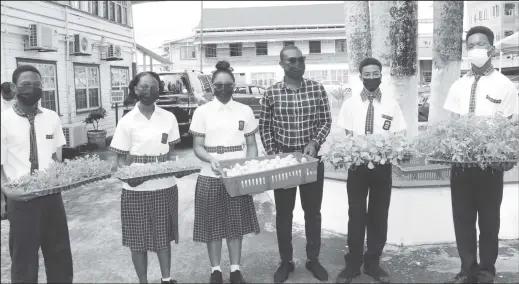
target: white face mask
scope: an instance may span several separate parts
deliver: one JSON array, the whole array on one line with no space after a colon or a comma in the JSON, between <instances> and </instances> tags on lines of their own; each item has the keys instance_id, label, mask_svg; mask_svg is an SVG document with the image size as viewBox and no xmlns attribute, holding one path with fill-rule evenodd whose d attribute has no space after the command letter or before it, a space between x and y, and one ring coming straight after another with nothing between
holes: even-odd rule
<instances>
[{"instance_id":1,"label":"white face mask","mask_svg":"<svg viewBox=\"0 0 519 284\"><path fill-rule=\"evenodd\" d=\"M473 49L468 51L468 57L471 63L478 67L482 67L489 59L488 52L488 50L483 48L475 48Z\"/></svg>"}]
</instances>

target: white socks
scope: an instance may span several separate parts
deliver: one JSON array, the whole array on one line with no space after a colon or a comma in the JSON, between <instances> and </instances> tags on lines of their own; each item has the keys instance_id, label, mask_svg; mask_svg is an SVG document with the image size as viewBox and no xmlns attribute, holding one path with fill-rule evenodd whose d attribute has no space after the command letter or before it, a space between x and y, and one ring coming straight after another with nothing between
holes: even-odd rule
<instances>
[{"instance_id":1,"label":"white socks","mask_svg":"<svg viewBox=\"0 0 519 284\"><path fill-rule=\"evenodd\" d=\"M233 272L239 270L240 270L240 266L238 265L231 265L231 272ZM221 273L221 267L219 266L215 266L217 267L212 267L211 269L211 273L215 272L216 271L220 271Z\"/></svg>"},{"instance_id":2,"label":"white socks","mask_svg":"<svg viewBox=\"0 0 519 284\"><path fill-rule=\"evenodd\" d=\"M161 278L162 281L170 281L171 279L171 277L167 277L169 278Z\"/></svg>"}]
</instances>

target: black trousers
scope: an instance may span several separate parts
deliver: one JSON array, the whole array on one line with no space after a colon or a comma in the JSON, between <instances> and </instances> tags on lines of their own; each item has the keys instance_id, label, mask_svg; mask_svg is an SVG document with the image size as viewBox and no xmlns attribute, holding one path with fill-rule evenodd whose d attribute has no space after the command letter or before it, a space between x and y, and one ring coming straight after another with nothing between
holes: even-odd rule
<instances>
[{"instance_id":1,"label":"black trousers","mask_svg":"<svg viewBox=\"0 0 519 284\"><path fill-rule=\"evenodd\" d=\"M9 241L9 247L11 259L11 283L37 283L39 265L38 252L41 247L45 265L47 280L48 283L72 283L73 277L73 268L67 221L65 210L61 193L38 198L25 202L19 202L8 199L9 207L8 218L10 222Z\"/></svg>"},{"instance_id":2,"label":"black trousers","mask_svg":"<svg viewBox=\"0 0 519 284\"><path fill-rule=\"evenodd\" d=\"M356 270L360 268L363 262L366 265L378 266L381 255L387 239L388 217L388 212L390 204L392 185L392 166L388 164L384 165L377 165L372 171L365 166L360 166L353 170L349 170L347 184L348 203L349 207L348 212L349 218L347 239L349 252L346 258L347 264ZM367 228L367 250L364 255L364 243L366 232ZM368 192L369 196L368 207L366 207Z\"/></svg>"},{"instance_id":3,"label":"black trousers","mask_svg":"<svg viewBox=\"0 0 519 284\"><path fill-rule=\"evenodd\" d=\"M500 211L503 195L503 171L490 169L453 167L451 170L451 196L453 217L457 247L461 260L461 274L474 278L481 274L486 275L490 275L492 279L496 273L495 264L498 254L498 237L500 226ZM479 240L479 245L480 263L477 262L477 239L476 220L478 220L480 233Z\"/></svg>"},{"instance_id":4,"label":"black trousers","mask_svg":"<svg viewBox=\"0 0 519 284\"><path fill-rule=\"evenodd\" d=\"M299 186L301 204L304 211L305 218L306 248L307 258L310 260L318 260L321 246L321 206L323 194L324 176L324 166L323 162L319 162L318 166L317 181ZM280 255L282 261L291 261L293 257L292 234L293 211L295 206L297 187L292 188L274 190L276 209L276 227L279 251ZM296 152L302 152L297 149L286 147L282 147L283 153Z\"/></svg>"}]
</instances>

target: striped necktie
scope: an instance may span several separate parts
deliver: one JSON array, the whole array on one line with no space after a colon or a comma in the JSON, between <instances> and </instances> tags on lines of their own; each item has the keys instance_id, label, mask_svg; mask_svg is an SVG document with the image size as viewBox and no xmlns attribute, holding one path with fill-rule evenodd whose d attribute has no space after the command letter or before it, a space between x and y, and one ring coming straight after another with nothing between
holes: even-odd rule
<instances>
[{"instance_id":1,"label":"striped necktie","mask_svg":"<svg viewBox=\"0 0 519 284\"><path fill-rule=\"evenodd\" d=\"M474 82L473 83L471 88L471 92L469 106L469 112L470 114L474 114L475 113L476 105L476 91L478 82L481 78L482 76L478 74L475 74Z\"/></svg>"},{"instance_id":2,"label":"striped necktie","mask_svg":"<svg viewBox=\"0 0 519 284\"><path fill-rule=\"evenodd\" d=\"M28 119L30 124L30 153L29 160L31 164L31 174L38 170L39 169L38 158L38 153L36 136L35 129L35 121L36 113L27 116Z\"/></svg>"},{"instance_id":3,"label":"striped necktie","mask_svg":"<svg viewBox=\"0 0 519 284\"><path fill-rule=\"evenodd\" d=\"M373 96L371 95L368 96L369 103L366 116L365 129L365 134L373 134L374 122L374 115Z\"/></svg>"}]
</instances>

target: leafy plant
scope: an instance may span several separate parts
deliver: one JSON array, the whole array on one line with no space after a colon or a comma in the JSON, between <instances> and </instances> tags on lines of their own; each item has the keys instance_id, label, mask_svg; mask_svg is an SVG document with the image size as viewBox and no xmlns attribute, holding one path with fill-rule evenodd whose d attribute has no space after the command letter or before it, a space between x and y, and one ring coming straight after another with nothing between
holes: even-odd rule
<instances>
[{"instance_id":1,"label":"leafy plant","mask_svg":"<svg viewBox=\"0 0 519 284\"><path fill-rule=\"evenodd\" d=\"M336 169L346 170L366 164L369 169L374 169L375 165L396 164L400 161L404 161L410 159L412 152L412 148L408 143L406 138L401 136L385 135L361 135L357 136L347 136L331 145L327 152L322 153L324 161L332 166Z\"/></svg>"},{"instance_id":2,"label":"leafy plant","mask_svg":"<svg viewBox=\"0 0 519 284\"><path fill-rule=\"evenodd\" d=\"M105 118L106 114L107 114L105 109L104 108L100 108L90 112L88 116L85 118L84 122L87 124L92 124L93 127L95 131L98 131L99 123L100 120Z\"/></svg>"},{"instance_id":3,"label":"leafy plant","mask_svg":"<svg viewBox=\"0 0 519 284\"><path fill-rule=\"evenodd\" d=\"M518 126L510 120L502 116L488 117L464 116L458 119L452 120L442 121L428 127L415 141L413 147L419 156L434 159L464 163L476 163L483 168L493 162L507 161L511 161L519 159L519 133Z\"/></svg>"}]
</instances>

